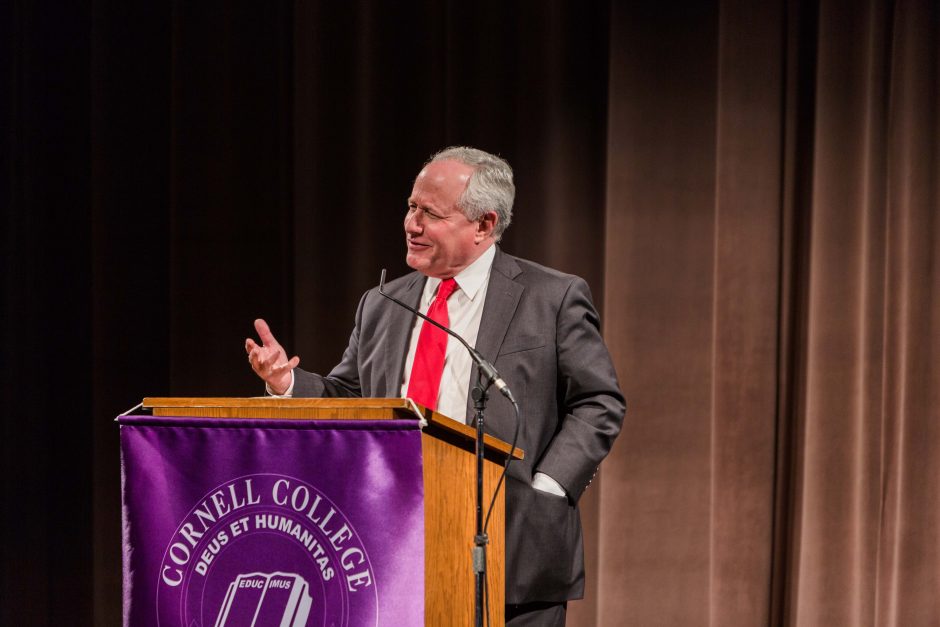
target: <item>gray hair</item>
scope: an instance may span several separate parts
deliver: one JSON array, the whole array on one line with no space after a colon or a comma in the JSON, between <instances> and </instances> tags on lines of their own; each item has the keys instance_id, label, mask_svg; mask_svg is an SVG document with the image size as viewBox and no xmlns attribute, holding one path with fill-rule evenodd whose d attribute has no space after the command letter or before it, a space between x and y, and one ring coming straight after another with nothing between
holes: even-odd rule
<instances>
[{"instance_id":1,"label":"gray hair","mask_svg":"<svg viewBox=\"0 0 940 627\"><path fill-rule=\"evenodd\" d=\"M442 150L432 156L425 165L438 161L453 160L474 168L465 189L457 201L457 206L469 220L477 220L490 210L496 212L498 219L493 232L494 239L498 242L511 221L515 191L512 168L505 160L497 156L475 148L460 146L453 146Z\"/></svg>"}]
</instances>

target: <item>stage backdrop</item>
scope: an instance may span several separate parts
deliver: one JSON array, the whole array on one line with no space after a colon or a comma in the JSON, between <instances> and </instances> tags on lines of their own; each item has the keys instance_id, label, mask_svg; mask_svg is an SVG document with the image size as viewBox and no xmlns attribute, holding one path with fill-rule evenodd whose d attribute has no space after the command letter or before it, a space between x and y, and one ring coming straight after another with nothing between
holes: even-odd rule
<instances>
[{"instance_id":1,"label":"stage backdrop","mask_svg":"<svg viewBox=\"0 0 940 627\"><path fill-rule=\"evenodd\" d=\"M121 599L118 436L110 418L148 396L259 394L242 349L253 319L262 315L306 368L323 371L340 359L359 297L387 266L392 277L404 272L401 222L412 179L427 155L448 144L471 144L502 154L515 166L519 197L505 250L584 276L592 286L629 405L623 435L581 504L587 522L588 599L571 605L571 625L900 626L936 623L940 611L939 399L940 295L940 15L936 0L701 0L679 3L450 1L398 2L141 3L22 0L0 8L3 218L2 464L3 527L0 624L119 624Z\"/></svg>"}]
</instances>

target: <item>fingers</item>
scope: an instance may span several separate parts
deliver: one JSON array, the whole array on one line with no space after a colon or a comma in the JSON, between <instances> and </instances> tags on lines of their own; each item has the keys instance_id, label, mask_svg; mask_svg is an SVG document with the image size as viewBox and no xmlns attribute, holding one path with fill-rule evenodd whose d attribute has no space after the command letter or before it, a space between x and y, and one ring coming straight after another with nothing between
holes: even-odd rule
<instances>
[{"instance_id":1,"label":"fingers","mask_svg":"<svg viewBox=\"0 0 940 627\"><path fill-rule=\"evenodd\" d=\"M246 350L252 369L261 377L266 380L271 376L276 376L294 368L299 364L300 359L296 355L288 361L284 350L279 346L259 346L249 338L246 342Z\"/></svg>"},{"instance_id":2,"label":"fingers","mask_svg":"<svg viewBox=\"0 0 940 627\"><path fill-rule=\"evenodd\" d=\"M282 363L286 360L286 356L283 356L283 352L279 347L275 348L255 345L248 352L248 358L253 368L258 374L264 378L266 374L276 367L278 363Z\"/></svg>"},{"instance_id":3,"label":"fingers","mask_svg":"<svg viewBox=\"0 0 940 627\"><path fill-rule=\"evenodd\" d=\"M299 357L296 356L288 361L273 364L270 369L271 374L276 377L281 375L286 372L294 369L299 363Z\"/></svg>"},{"instance_id":4,"label":"fingers","mask_svg":"<svg viewBox=\"0 0 940 627\"><path fill-rule=\"evenodd\" d=\"M269 385L269 389L277 391L281 393L289 387L291 379L290 373L299 363L299 357L295 356L288 360L285 351L275 339L266 322L259 318L253 323L260 339L260 345L250 337L245 339L245 347L252 370Z\"/></svg>"},{"instance_id":5,"label":"fingers","mask_svg":"<svg viewBox=\"0 0 940 627\"><path fill-rule=\"evenodd\" d=\"M292 379L292 370L299 362L299 357L295 356L291 360L285 361L283 351L273 351L269 348L257 347L248 356L253 371L268 385L269 390L276 394L283 394L289 389Z\"/></svg>"},{"instance_id":6,"label":"fingers","mask_svg":"<svg viewBox=\"0 0 940 627\"><path fill-rule=\"evenodd\" d=\"M269 327L265 320L259 318L254 321L254 325L263 346L274 345L278 345L277 341L271 332Z\"/></svg>"}]
</instances>

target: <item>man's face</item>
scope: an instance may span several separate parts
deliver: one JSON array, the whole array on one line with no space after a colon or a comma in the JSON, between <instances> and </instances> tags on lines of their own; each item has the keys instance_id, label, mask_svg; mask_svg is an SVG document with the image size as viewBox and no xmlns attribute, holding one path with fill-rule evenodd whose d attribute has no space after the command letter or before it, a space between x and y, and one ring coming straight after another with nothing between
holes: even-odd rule
<instances>
[{"instance_id":1,"label":"man's face","mask_svg":"<svg viewBox=\"0 0 940 627\"><path fill-rule=\"evenodd\" d=\"M440 278L451 278L476 260L492 243L490 237L496 214L486 214L482 220L470 221L457 207L457 200L464 190L473 171L471 167L457 161L445 160L428 164L418 175L408 202L408 209L404 222L407 249L406 262L412 268L428 276Z\"/></svg>"}]
</instances>

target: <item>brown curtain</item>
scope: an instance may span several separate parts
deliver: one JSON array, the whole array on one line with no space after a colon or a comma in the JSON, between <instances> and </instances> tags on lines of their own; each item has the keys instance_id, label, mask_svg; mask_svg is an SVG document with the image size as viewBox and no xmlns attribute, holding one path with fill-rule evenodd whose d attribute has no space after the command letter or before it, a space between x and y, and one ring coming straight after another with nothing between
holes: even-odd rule
<instances>
[{"instance_id":1,"label":"brown curtain","mask_svg":"<svg viewBox=\"0 0 940 627\"><path fill-rule=\"evenodd\" d=\"M506 251L584 276L592 287L629 405L623 433L583 501L588 571L586 599L569 604L570 626L926 626L940 621L940 442L935 355L940 354L940 6L935 0L608 2L518 0L380 2L140 3L16 1L0 8L3 198L2 429L0 624L120 624L120 464L113 416L148 395L253 395L260 391L240 348L254 317L263 316L310 370L328 370L343 352L358 296L376 282L380 268L403 273L400 218L413 175L430 153L448 144L471 144L500 153L516 167L517 215L503 242Z\"/></svg>"},{"instance_id":2,"label":"brown curtain","mask_svg":"<svg viewBox=\"0 0 940 627\"><path fill-rule=\"evenodd\" d=\"M678 10L615 5L612 19L606 273L606 331L630 400L626 429L603 473L600 502L598 625L928 625L940 621L938 538L940 447L937 395L938 249L940 10L933 2L760 3L727 1Z\"/></svg>"}]
</instances>

